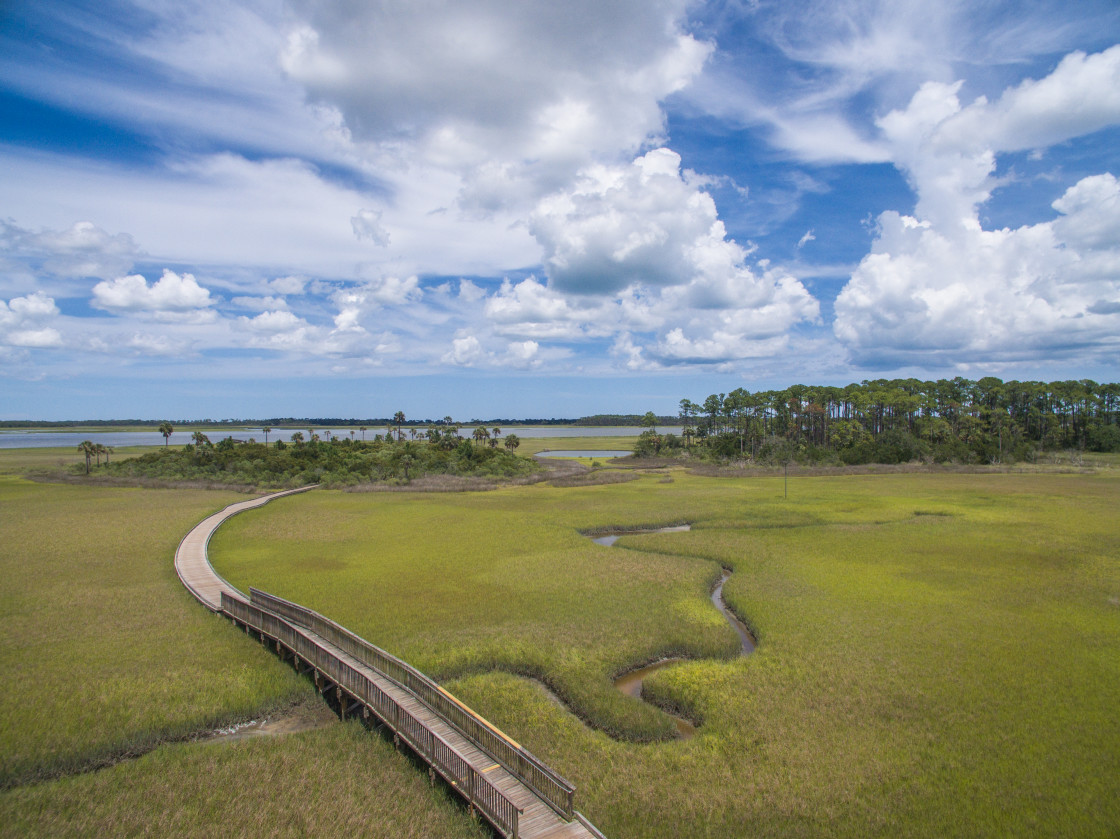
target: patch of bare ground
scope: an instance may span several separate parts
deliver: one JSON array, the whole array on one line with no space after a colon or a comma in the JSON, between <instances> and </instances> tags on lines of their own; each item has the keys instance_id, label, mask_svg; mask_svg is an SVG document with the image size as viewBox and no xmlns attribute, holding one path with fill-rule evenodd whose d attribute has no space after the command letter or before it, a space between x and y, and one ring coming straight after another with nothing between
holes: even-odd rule
<instances>
[{"instance_id":1,"label":"patch of bare ground","mask_svg":"<svg viewBox=\"0 0 1120 839\"><path fill-rule=\"evenodd\" d=\"M612 467L636 470L660 469L688 465L692 460L664 457L648 457L630 456L623 458L616 458L608 461Z\"/></svg>"},{"instance_id":2,"label":"patch of bare ground","mask_svg":"<svg viewBox=\"0 0 1120 839\"><path fill-rule=\"evenodd\" d=\"M549 479L550 473L539 472L531 475L512 478L465 476L438 474L425 475L406 483L371 482L339 487L342 491L359 493L372 492L476 492L487 491L514 486L520 486L543 482Z\"/></svg>"},{"instance_id":3,"label":"patch of bare ground","mask_svg":"<svg viewBox=\"0 0 1120 839\"><path fill-rule=\"evenodd\" d=\"M312 698L260 718L243 722L195 735L190 741L195 742L230 742L259 737L271 737L313 730L338 722L338 718L327 703L318 698Z\"/></svg>"},{"instance_id":4,"label":"patch of bare ground","mask_svg":"<svg viewBox=\"0 0 1120 839\"><path fill-rule=\"evenodd\" d=\"M615 470L595 470L587 472L553 479L549 482L551 486L563 488L615 484L636 480L639 476L632 472L623 472Z\"/></svg>"}]
</instances>

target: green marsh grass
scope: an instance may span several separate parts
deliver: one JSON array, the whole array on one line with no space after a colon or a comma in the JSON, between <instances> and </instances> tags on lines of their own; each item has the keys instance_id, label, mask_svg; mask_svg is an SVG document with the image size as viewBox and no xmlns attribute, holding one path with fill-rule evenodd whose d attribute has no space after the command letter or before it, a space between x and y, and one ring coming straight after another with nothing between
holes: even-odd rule
<instances>
[{"instance_id":1,"label":"green marsh grass","mask_svg":"<svg viewBox=\"0 0 1120 839\"><path fill-rule=\"evenodd\" d=\"M0 788L110 762L124 754L142 752L156 744L278 706L310 692L306 684L266 652L247 643L229 625L194 602L175 576L172 555L181 537L204 516L241 497L231 493L97 488L36 483L9 474L0 476L0 667L9 678L8 689L0 693ZM35 458L24 452L0 457L10 471Z\"/></svg>"},{"instance_id":2,"label":"green marsh grass","mask_svg":"<svg viewBox=\"0 0 1120 839\"><path fill-rule=\"evenodd\" d=\"M610 837L1113 835L1120 826L1120 565L1120 481L1115 475L903 474L791 479L787 500L781 478L702 478L676 471L671 484L652 474L626 484L565 488L537 485L477 494L357 496L322 491L281 501L230 521L211 545L215 565L239 587L251 584L310 605L443 680L452 690L578 785L578 805ZM609 679L621 670L668 653L695 659L662 670L647 682L647 692L703 723L694 740L636 743L667 735L668 718L648 705L614 693ZM755 655L738 657L735 637L706 599L722 565L735 569L724 596L760 639ZM624 536L613 549L592 545L583 532L684 522L694 525L688 533ZM542 677L580 718L519 673Z\"/></svg>"},{"instance_id":3,"label":"green marsh grass","mask_svg":"<svg viewBox=\"0 0 1120 839\"><path fill-rule=\"evenodd\" d=\"M428 836L449 839L484 839L492 835L467 815L466 809L441 786L430 787L426 776L386 740L355 723L336 723L325 728L278 738L261 738L239 742L164 746L139 759L98 772L0 793L0 837L174 836L179 837L245 836L250 837L362 836L377 839L420 839Z\"/></svg>"}]
</instances>

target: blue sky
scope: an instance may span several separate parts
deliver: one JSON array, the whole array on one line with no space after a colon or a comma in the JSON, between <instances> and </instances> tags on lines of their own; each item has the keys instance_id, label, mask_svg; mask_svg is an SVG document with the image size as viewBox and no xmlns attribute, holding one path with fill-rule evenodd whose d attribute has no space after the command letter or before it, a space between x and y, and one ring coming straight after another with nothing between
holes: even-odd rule
<instances>
[{"instance_id":1,"label":"blue sky","mask_svg":"<svg viewBox=\"0 0 1120 839\"><path fill-rule=\"evenodd\" d=\"M883 377L1117 380L1120 365L1120 9L1113 0L1066 2L684 2L680 0L377 3L309 0L78 2L12 0L0 11L0 419L320 416L537 417L674 410L680 398L801 383L838 384Z\"/></svg>"}]
</instances>

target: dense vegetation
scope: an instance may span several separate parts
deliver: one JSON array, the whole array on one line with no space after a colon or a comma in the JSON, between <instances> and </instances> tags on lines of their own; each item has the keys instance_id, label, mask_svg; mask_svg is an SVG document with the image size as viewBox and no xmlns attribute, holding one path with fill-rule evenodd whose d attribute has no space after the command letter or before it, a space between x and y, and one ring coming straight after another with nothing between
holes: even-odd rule
<instances>
[{"instance_id":1,"label":"dense vegetation","mask_svg":"<svg viewBox=\"0 0 1120 839\"><path fill-rule=\"evenodd\" d=\"M172 560L176 544L195 523L239 496L202 490L146 490L35 483L12 474L58 459L59 451L3 450L0 459L0 668L16 678L0 698L0 837L219 836L363 836L381 839L486 839L490 834L384 739L327 715L320 729L239 742L191 743L185 739L235 721L291 714L291 703L313 715L322 704L309 680L194 601L175 575Z\"/></svg>"},{"instance_id":2,"label":"dense vegetation","mask_svg":"<svg viewBox=\"0 0 1120 839\"><path fill-rule=\"evenodd\" d=\"M779 478L708 478L673 470L625 483L564 489L542 484L483 493L368 495L321 491L294 496L232 519L215 535L211 558L226 577L300 599L420 666L577 785L577 804L611 839L681 837L1115 836L1120 823L1120 731L1113 721L1120 698L1120 538L1118 473L1046 474L1040 468L1028 474L913 474L791 479L788 501ZM278 738L230 744L177 743L100 771L29 786L23 782L248 713L282 697L313 692L270 653L191 601L170 566L175 543L193 523L237 496L227 493L33 484L4 473L10 460L33 469L73 452L0 452L0 554L5 564L0 609L0 664L23 679L0 705L0 750L10 788L0 793L0 836L268 835L483 836L462 807L387 743L351 722ZM665 719L649 705L613 693L610 675L670 651L695 658L656 673L645 688L703 724L693 740L633 744L590 729L531 681L490 667L541 674L599 728L655 735ZM723 593L759 636L759 651L744 659L707 595L721 565L735 569ZM593 545L581 532L683 521L693 523L692 533L624 536L612 549Z\"/></svg>"},{"instance_id":3,"label":"dense vegetation","mask_svg":"<svg viewBox=\"0 0 1120 839\"><path fill-rule=\"evenodd\" d=\"M462 439L454 426L442 429L434 426L428 430L426 440L406 439L403 430L367 441L338 436L323 440L314 432L294 432L289 443L279 439L270 445L253 441L243 442L227 437L214 444L202 432L195 432L194 443L175 449L164 447L134 458L114 461L98 467L98 474L120 478L171 481L203 481L218 484L287 487L318 483L328 486L346 486L368 483L406 483L425 475L447 475L489 478L525 477L540 468L533 460L513 453L521 441L513 433L500 438L500 429L475 428L473 439Z\"/></svg>"},{"instance_id":4,"label":"dense vegetation","mask_svg":"<svg viewBox=\"0 0 1120 839\"><path fill-rule=\"evenodd\" d=\"M251 645L193 601L175 575L172 556L180 539L197 521L238 498L235 494L194 490L149 491L33 483L11 475L0 475L0 665L5 673L17 674L27 689L7 690L0 697L0 788L102 764L126 753L140 753L159 743L253 715L311 693L307 686L273 658ZM0 465L11 460L12 452L0 453Z\"/></svg>"},{"instance_id":5,"label":"dense vegetation","mask_svg":"<svg viewBox=\"0 0 1120 839\"><path fill-rule=\"evenodd\" d=\"M361 495L323 492L298 495L234 518L215 535L210 554L219 572L239 586L256 585L310 605L439 678L450 690L578 785L577 804L611 839L693 837L1114 836L1120 825L1120 728L1113 722L1120 697L1120 531L1120 479L1109 469L1097 475L930 472L795 479L785 500L780 477L710 478L675 470L621 484L565 489L539 484L486 493ZM611 675L671 652L694 659L657 672L645 690L702 723L695 739L632 743L661 734L665 715L612 689ZM757 653L740 658L735 636L707 598L721 565L735 569L723 592L760 639ZM625 536L611 549L595 545L580 532L681 522L692 522L692 532ZM545 679L592 728L554 701L525 672Z\"/></svg>"},{"instance_id":6,"label":"dense vegetation","mask_svg":"<svg viewBox=\"0 0 1120 839\"><path fill-rule=\"evenodd\" d=\"M672 454L686 452L706 457L750 459L765 462L837 463L850 464L924 461L998 464L1035 459L1040 451L1067 449L1102 452L1120 451L1120 385L1081 380L1048 383L1009 381L990 377L972 381L958 377L951 380L875 380L839 387L797 385L781 390L750 392L740 388L728 394L710 394L701 405L682 398L679 417L683 436L657 434L651 413L646 416L647 429L635 451L639 454Z\"/></svg>"}]
</instances>

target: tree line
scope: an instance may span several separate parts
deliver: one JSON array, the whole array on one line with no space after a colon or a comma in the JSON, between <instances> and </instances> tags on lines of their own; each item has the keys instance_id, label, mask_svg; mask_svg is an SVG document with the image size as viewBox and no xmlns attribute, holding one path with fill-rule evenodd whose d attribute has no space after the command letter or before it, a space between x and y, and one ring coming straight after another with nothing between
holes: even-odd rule
<instances>
[{"instance_id":1,"label":"tree line","mask_svg":"<svg viewBox=\"0 0 1120 839\"><path fill-rule=\"evenodd\" d=\"M919 460L971 463L1002 463L1034 459L1039 451L1067 449L1103 452L1120 452L1120 384L1100 384L1088 379L1052 382L1008 381L989 376L975 381L958 377L950 380L876 379L842 387L795 385L784 389L751 392L741 388L726 394L711 394L699 404L685 397L679 404L680 437L658 434L650 413L635 451L640 455L690 453L698 456L780 462L898 463Z\"/></svg>"},{"instance_id":2,"label":"tree line","mask_svg":"<svg viewBox=\"0 0 1120 839\"><path fill-rule=\"evenodd\" d=\"M520 477L540 469L533 460L514 454L520 443L516 434L502 435L501 427L476 427L468 439L461 434L462 427L448 420L445 424L431 424L421 432L407 425L403 412L398 412L381 432L366 437L367 426L349 430L348 434L317 433L313 428L292 433L286 443L282 438L269 443L272 427L262 426L265 442L226 437L215 443L202 431L193 431L191 442L180 448L167 445L175 426L165 420L158 426L165 439L165 447L133 458L119 459L99 469L100 473L122 478L208 482L273 487L291 487L314 483L337 487L365 483L407 483L423 475L439 474L475 477ZM89 453L85 469L89 471Z\"/></svg>"}]
</instances>

